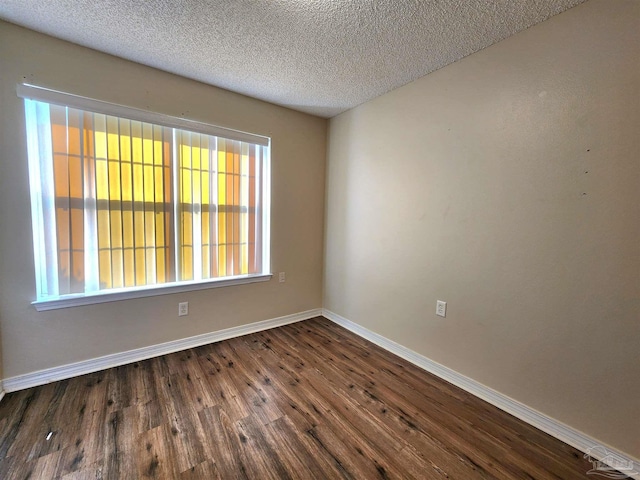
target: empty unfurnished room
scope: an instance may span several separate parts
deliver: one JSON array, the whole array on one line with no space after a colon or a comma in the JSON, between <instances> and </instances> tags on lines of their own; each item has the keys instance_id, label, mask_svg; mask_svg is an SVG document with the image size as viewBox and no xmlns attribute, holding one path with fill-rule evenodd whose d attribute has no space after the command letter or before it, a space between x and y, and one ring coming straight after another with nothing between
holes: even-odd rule
<instances>
[{"instance_id":1,"label":"empty unfurnished room","mask_svg":"<svg viewBox=\"0 0 640 480\"><path fill-rule=\"evenodd\" d=\"M505 480L640 479L640 0L147 0L1 0L0 5L0 480L366 479Z\"/></svg>"}]
</instances>

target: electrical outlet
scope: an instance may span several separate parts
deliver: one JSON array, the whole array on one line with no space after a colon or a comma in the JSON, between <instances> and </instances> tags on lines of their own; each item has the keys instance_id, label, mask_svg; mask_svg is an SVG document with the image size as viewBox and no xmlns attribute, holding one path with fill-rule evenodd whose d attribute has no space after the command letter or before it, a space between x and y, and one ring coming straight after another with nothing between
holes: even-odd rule
<instances>
[{"instance_id":1,"label":"electrical outlet","mask_svg":"<svg viewBox=\"0 0 640 480\"><path fill-rule=\"evenodd\" d=\"M188 314L188 302L180 302L178 306L178 315L181 316L187 316Z\"/></svg>"},{"instance_id":2,"label":"electrical outlet","mask_svg":"<svg viewBox=\"0 0 640 480\"><path fill-rule=\"evenodd\" d=\"M443 301L437 300L436 313L436 315L443 317L446 317L446 309L447 303Z\"/></svg>"},{"instance_id":3,"label":"electrical outlet","mask_svg":"<svg viewBox=\"0 0 640 480\"><path fill-rule=\"evenodd\" d=\"M285 272L280 272L279 275L279 281L280 283L284 283L286 279L285 274Z\"/></svg>"}]
</instances>

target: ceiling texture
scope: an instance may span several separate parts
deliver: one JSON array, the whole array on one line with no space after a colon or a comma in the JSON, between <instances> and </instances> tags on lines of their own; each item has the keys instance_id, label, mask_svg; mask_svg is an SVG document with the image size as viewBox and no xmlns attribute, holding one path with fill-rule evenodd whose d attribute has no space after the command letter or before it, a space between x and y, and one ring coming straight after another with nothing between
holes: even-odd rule
<instances>
[{"instance_id":1,"label":"ceiling texture","mask_svg":"<svg viewBox=\"0 0 640 480\"><path fill-rule=\"evenodd\" d=\"M0 18L77 44L219 87L318 116L331 117L465 57L578 4L586 0L148 0L0 0Z\"/></svg>"}]
</instances>

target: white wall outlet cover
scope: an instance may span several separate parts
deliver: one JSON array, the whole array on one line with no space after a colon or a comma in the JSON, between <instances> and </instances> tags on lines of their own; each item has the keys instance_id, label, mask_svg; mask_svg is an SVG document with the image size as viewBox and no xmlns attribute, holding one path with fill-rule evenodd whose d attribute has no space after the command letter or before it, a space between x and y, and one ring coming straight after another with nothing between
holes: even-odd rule
<instances>
[{"instance_id":1,"label":"white wall outlet cover","mask_svg":"<svg viewBox=\"0 0 640 480\"><path fill-rule=\"evenodd\" d=\"M444 317L446 317L446 309L447 303L443 301L437 300L436 313L436 315Z\"/></svg>"},{"instance_id":2,"label":"white wall outlet cover","mask_svg":"<svg viewBox=\"0 0 640 480\"><path fill-rule=\"evenodd\" d=\"M188 315L188 302L180 302L178 306L178 315L180 316L184 316Z\"/></svg>"}]
</instances>

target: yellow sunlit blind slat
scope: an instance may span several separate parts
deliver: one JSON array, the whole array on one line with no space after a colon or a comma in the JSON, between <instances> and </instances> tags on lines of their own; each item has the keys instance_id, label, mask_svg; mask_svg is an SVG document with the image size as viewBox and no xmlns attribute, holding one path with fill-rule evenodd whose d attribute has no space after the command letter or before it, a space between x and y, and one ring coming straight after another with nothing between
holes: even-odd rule
<instances>
[{"instance_id":1,"label":"yellow sunlit blind slat","mask_svg":"<svg viewBox=\"0 0 640 480\"><path fill-rule=\"evenodd\" d=\"M41 232L34 231L39 244L44 246L42 276L38 282L38 296L57 296L185 281L197 281L262 273L266 270L262 262L264 222L262 172L268 159L266 146L99 113L27 100L28 126L38 142L38 170L48 187L42 189L40 216Z\"/></svg>"}]
</instances>

